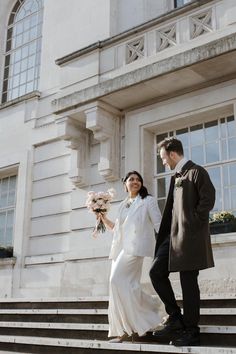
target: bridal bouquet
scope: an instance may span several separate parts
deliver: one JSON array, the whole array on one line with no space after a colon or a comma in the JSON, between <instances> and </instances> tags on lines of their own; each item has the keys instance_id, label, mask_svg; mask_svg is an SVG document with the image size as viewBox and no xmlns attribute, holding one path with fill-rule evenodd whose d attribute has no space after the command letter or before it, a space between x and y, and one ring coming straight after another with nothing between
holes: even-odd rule
<instances>
[{"instance_id":1,"label":"bridal bouquet","mask_svg":"<svg viewBox=\"0 0 236 354\"><path fill-rule=\"evenodd\" d=\"M107 192L97 192L97 193L93 191L88 192L87 196L86 205L89 211L94 213L96 214L101 213L106 214L110 208L110 203L114 198L115 194L115 190L113 189L108 189ZM98 216L96 224L93 231L93 236L96 237L99 232L105 232L106 228L104 224L100 218Z\"/></svg>"}]
</instances>

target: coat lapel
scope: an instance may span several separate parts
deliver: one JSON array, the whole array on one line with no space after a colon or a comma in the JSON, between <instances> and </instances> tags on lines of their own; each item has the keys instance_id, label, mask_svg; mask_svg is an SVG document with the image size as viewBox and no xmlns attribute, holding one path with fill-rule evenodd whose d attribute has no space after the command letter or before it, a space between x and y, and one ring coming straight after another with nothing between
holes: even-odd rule
<instances>
[{"instance_id":1,"label":"coat lapel","mask_svg":"<svg viewBox=\"0 0 236 354\"><path fill-rule=\"evenodd\" d=\"M183 176L188 172L188 170L195 164L190 160L188 160L182 168L180 172Z\"/></svg>"},{"instance_id":2,"label":"coat lapel","mask_svg":"<svg viewBox=\"0 0 236 354\"><path fill-rule=\"evenodd\" d=\"M134 205L131 205L127 216L124 222L125 223L130 217L136 213L139 207L143 204L144 200L139 196L138 195L136 202L135 200ZM125 202L124 205L123 207L125 207Z\"/></svg>"}]
</instances>

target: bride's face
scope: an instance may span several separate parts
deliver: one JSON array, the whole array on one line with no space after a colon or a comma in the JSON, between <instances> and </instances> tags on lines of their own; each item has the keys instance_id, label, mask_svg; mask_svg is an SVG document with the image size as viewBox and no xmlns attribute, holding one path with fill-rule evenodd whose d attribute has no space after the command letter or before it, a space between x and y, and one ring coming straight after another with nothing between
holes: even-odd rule
<instances>
[{"instance_id":1,"label":"bride's face","mask_svg":"<svg viewBox=\"0 0 236 354\"><path fill-rule=\"evenodd\" d=\"M138 195L138 194L140 190L142 185L141 181L137 175L135 174L131 174L127 180L126 179L125 185L128 193L133 196Z\"/></svg>"}]
</instances>

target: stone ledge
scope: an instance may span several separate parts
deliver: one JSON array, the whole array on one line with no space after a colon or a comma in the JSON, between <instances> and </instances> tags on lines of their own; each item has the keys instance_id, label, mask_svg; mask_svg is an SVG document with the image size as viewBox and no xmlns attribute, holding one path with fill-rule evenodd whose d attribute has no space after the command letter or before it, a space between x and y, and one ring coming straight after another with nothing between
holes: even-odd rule
<instances>
[{"instance_id":1,"label":"stone ledge","mask_svg":"<svg viewBox=\"0 0 236 354\"><path fill-rule=\"evenodd\" d=\"M134 70L84 89L65 96L52 101L52 105L54 106L54 113L59 114L71 109L74 109L93 101L117 92L148 81L149 80L174 72L204 61L232 52L236 50L236 33L234 33L211 42L175 55L170 57Z\"/></svg>"},{"instance_id":2,"label":"stone ledge","mask_svg":"<svg viewBox=\"0 0 236 354\"><path fill-rule=\"evenodd\" d=\"M15 265L16 261L16 257L10 257L8 258L0 258L0 268L10 266L14 267L13 266Z\"/></svg>"},{"instance_id":3,"label":"stone ledge","mask_svg":"<svg viewBox=\"0 0 236 354\"><path fill-rule=\"evenodd\" d=\"M214 245L218 245L221 244L225 245L227 244L236 243L236 233L227 233L223 234L217 234L211 235L211 241L214 248Z\"/></svg>"},{"instance_id":4,"label":"stone ledge","mask_svg":"<svg viewBox=\"0 0 236 354\"><path fill-rule=\"evenodd\" d=\"M46 264L63 263L67 261L79 261L95 259L108 259L108 256L110 248L106 247L108 248L96 249L87 249L79 251L73 251L65 253L51 254L45 255L29 256L25 257L25 264L26 266L30 266L42 264Z\"/></svg>"},{"instance_id":5,"label":"stone ledge","mask_svg":"<svg viewBox=\"0 0 236 354\"><path fill-rule=\"evenodd\" d=\"M0 104L0 110L13 106L19 103L21 103L27 100L29 100L35 98L40 98L41 95L39 91L34 91L32 92L27 94L19 97L15 99L8 101L4 103Z\"/></svg>"}]
</instances>

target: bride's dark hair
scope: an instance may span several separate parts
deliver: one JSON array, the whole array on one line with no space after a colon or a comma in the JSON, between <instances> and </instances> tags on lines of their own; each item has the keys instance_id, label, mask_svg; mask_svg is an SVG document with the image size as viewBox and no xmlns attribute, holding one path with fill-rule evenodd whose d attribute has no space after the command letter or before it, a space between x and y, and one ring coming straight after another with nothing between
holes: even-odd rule
<instances>
[{"instance_id":1,"label":"bride's dark hair","mask_svg":"<svg viewBox=\"0 0 236 354\"><path fill-rule=\"evenodd\" d=\"M145 198L149 195L147 188L143 185L143 179L139 172L138 172L134 170L135 171L132 171L128 172L124 178L123 177L122 182L125 183L130 176L134 174L137 175L141 183L141 187L139 191L139 194L143 200Z\"/></svg>"}]
</instances>

